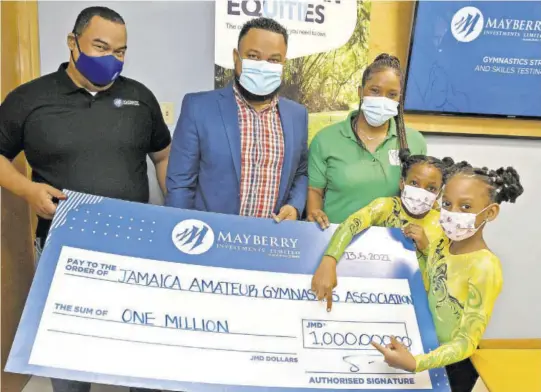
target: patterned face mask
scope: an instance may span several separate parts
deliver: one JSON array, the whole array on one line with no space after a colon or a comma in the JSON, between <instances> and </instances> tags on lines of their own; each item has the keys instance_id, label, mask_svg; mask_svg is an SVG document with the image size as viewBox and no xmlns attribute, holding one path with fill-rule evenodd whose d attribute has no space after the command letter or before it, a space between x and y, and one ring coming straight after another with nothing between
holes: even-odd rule
<instances>
[{"instance_id":1,"label":"patterned face mask","mask_svg":"<svg viewBox=\"0 0 541 392\"><path fill-rule=\"evenodd\" d=\"M421 215L426 213L431 210L437 198L437 195L428 191L424 189L408 185L405 185L403 190L401 196L402 203L409 213L416 215Z\"/></svg>"},{"instance_id":2,"label":"patterned face mask","mask_svg":"<svg viewBox=\"0 0 541 392\"><path fill-rule=\"evenodd\" d=\"M475 224L477 216L486 210L490 206L488 206L476 214L472 213L454 212L448 211L443 208L441 209L440 218L440 223L447 237L453 241L461 241L472 236L487 222L486 220L476 228Z\"/></svg>"}]
</instances>

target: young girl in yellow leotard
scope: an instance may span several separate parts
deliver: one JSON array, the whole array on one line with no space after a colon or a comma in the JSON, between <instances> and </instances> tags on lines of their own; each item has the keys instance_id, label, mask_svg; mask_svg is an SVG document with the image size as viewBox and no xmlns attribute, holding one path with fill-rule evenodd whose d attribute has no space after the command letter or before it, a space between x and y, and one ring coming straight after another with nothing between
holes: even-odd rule
<instances>
[{"instance_id":1,"label":"young girl in yellow leotard","mask_svg":"<svg viewBox=\"0 0 541 392\"><path fill-rule=\"evenodd\" d=\"M443 238L430 245L426 271L429 305L441 346L430 353L414 356L402 345L394 339L385 347L372 343L384 356L386 361L390 366L412 372L419 372L429 369L446 367L452 392L470 392L474 385L478 376L469 359L477 347L491 316L494 304L501 290L502 284L502 272L499 259L489 249L483 237L484 226L498 216L501 202L514 202L523 192L519 176L513 168L502 168L495 171L462 167L451 175L444 189L442 200L441 223L447 238Z\"/></svg>"},{"instance_id":2,"label":"young girl in yellow leotard","mask_svg":"<svg viewBox=\"0 0 541 392\"><path fill-rule=\"evenodd\" d=\"M401 197L394 197L378 198L346 219L336 230L321 262L313 278L312 285L313 291L319 296L326 298L328 309L332 308L332 290L337 285L336 274L336 265L355 235L372 226L382 226L402 229L405 235L414 240L420 265L421 271L425 270L427 252L429 243L443 236L443 232L439 222L440 212L432 208L442 189L449 167L453 165L452 159L446 157L442 160L432 157L421 155L413 155L404 160L402 166ZM324 223L320 225L325 229L329 225Z\"/></svg>"}]
</instances>

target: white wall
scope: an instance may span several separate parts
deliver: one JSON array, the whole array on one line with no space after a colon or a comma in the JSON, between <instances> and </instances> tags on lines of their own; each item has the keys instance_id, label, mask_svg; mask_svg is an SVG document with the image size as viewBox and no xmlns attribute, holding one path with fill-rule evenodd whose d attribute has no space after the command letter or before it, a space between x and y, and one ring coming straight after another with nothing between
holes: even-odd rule
<instances>
[{"instance_id":1,"label":"white wall","mask_svg":"<svg viewBox=\"0 0 541 392\"><path fill-rule=\"evenodd\" d=\"M214 55L214 5L212 1L138 2L93 3L83 2L56 2L47 1L39 3L41 59L42 72L54 72L61 61L67 61L69 55L66 45L66 36L71 29L79 11L91 4L107 5L119 12L127 21L129 45L126 65L124 74L145 83L157 96L159 100L179 103L186 92L213 89ZM496 307L495 313L486 335L487 338L514 338L541 337L541 290L536 289L541 275L541 213L539 209L538 194L541 190L541 141L476 138L445 136L427 136L430 154L437 156L451 156L457 160L467 160L476 165L495 167L513 165L522 176L525 193L515 205L503 205L500 217L486 228L487 239L494 252L502 259L504 270L504 289ZM152 201L159 203L160 199L153 179Z\"/></svg>"}]
</instances>

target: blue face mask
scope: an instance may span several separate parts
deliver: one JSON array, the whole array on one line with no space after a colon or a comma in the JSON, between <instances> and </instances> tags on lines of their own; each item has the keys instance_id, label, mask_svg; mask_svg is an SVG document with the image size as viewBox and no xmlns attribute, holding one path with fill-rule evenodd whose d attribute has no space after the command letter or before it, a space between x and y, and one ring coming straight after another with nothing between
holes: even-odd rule
<instances>
[{"instance_id":1,"label":"blue face mask","mask_svg":"<svg viewBox=\"0 0 541 392\"><path fill-rule=\"evenodd\" d=\"M106 86L115 80L120 74L123 68L124 63L112 55L100 56L89 56L81 51L77 38L75 38L79 54L77 61L75 61L75 66L82 75L93 84L97 86Z\"/></svg>"},{"instance_id":2,"label":"blue face mask","mask_svg":"<svg viewBox=\"0 0 541 392\"><path fill-rule=\"evenodd\" d=\"M242 71L238 82L249 92L258 96L265 96L270 94L277 90L280 86L282 81L281 79L283 70L283 64L271 63L264 61L259 61L247 59L242 59Z\"/></svg>"}]
</instances>

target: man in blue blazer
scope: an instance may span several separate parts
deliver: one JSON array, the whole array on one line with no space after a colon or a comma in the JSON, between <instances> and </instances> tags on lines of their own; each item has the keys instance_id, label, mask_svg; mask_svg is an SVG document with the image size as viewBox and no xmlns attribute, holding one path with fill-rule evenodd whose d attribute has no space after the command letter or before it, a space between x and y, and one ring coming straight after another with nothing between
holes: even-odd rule
<instances>
[{"instance_id":1,"label":"man in blue blazer","mask_svg":"<svg viewBox=\"0 0 541 392\"><path fill-rule=\"evenodd\" d=\"M282 80L282 72L286 57L288 35L286 29L274 20L266 18L258 18L247 22L240 31L238 46L233 53L235 65L235 80L231 86L218 90L188 94L184 98L179 119L174 133L168 168L166 205L180 208L256 217L273 218L277 221L298 219L304 210L307 194L307 143L308 115L305 106L277 96Z\"/></svg>"}]
</instances>

